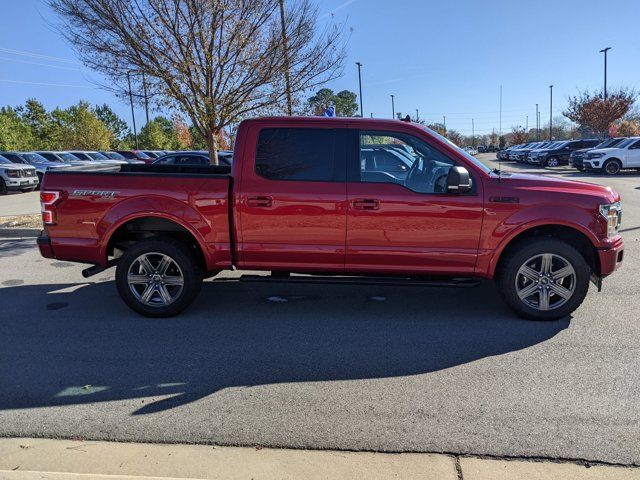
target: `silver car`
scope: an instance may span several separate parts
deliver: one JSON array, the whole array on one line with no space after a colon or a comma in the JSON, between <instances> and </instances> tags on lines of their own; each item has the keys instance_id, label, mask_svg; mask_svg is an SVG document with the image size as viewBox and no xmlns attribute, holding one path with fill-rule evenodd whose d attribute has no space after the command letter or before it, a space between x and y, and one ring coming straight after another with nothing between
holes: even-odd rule
<instances>
[{"instance_id":1,"label":"silver car","mask_svg":"<svg viewBox=\"0 0 640 480\"><path fill-rule=\"evenodd\" d=\"M4 195L9 191L19 190L25 192L35 190L39 184L39 180L34 167L27 165L14 163L0 154L0 195Z\"/></svg>"}]
</instances>

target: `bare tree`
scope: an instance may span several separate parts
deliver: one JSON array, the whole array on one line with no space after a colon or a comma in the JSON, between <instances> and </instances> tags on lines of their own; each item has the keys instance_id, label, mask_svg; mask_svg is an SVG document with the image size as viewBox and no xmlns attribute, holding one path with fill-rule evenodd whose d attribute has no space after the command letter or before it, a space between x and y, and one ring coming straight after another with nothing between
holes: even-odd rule
<instances>
[{"instance_id":1,"label":"bare tree","mask_svg":"<svg viewBox=\"0 0 640 480\"><path fill-rule=\"evenodd\" d=\"M289 2L283 34L278 0L48 0L49 4L62 20L61 33L77 50L84 64L105 76L108 82L105 86L120 95L127 93L126 75L130 72L132 80L141 81L144 74L151 97L157 107L179 110L189 115L195 130L206 140L213 165L217 163L217 137L224 128L251 114L282 111L287 95L284 76L288 70L291 93L297 95L341 75L345 54L345 44L342 26L334 24L318 32L316 7L308 0L298 0Z\"/></svg>"},{"instance_id":2,"label":"bare tree","mask_svg":"<svg viewBox=\"0 0 640 480\"><path fill-rule=\"evenodd\" d=\"M627 114L633 105L636 96L635 91L623 88L613 91L608 91L606 101L602 92L596 92L592 93L584 91L573 97L569 97L569 104L563 115L572 121L582 126L586 126L598 134L601 138L606 137L611 126L618 120Z\"/></svg>"},{"instance_id":3,"label":"bare tree","mask_svg":"<svg viewBox=\"0 0 640 480\"><path fill-rule=\"evenodd\" d=\"M513 144L522 144L528 142L529 135L525 128L521 126L513 126L512 129L510 141Z\"/></svg>"}]
</instances>

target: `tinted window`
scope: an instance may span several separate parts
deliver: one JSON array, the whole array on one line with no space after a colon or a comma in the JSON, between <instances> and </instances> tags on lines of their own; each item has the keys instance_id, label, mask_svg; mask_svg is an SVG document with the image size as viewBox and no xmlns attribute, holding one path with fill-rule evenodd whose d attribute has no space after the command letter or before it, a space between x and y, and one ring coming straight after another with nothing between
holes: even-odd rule
<instances>
[{"instance_id":1,"label":"tinted window","mask_svg":"<svg viewBox=\"0 0 640 480\"><path fill-rule=\"evenodd\" d=\"M11 162L16 163L26 164L27 162L20 157L19 155L10 153L4 153L3 156L11 161Z\"/></svg>"},{"instance_id":2,"label":"tinted window","mask_svg":"<svg viewBox=\"0 0 640 480\"><path fill-rule=\"evenodd\" d=\"M10 161L6 158L0 155L0 164L8 164L13 163Z\"/></svg>"},{"instance_id":3,"label":"tinted window","mask_svg":"<svg viewBox=\"0 0 640 480\"><path fill-rule=\"evenodd\" d=\"M136 155L132 152L123 151L121 152L117 152L119 153L125 157L127 159L136 159Z\"/></svg>"},{"instance_id":4,"label":"tinted window","mask_svg":"<svg viewBox=\"0 0 640 480\"><path fill-rule=\"evenodd\" d=\"M256 173L265 178L276 180L331 181L335 180L333 152L334 148L335 134L333 130L318 129L273 128L260 131L257 148L255 168Z\"/></svg>"},{"instance_id":5,"label":"tinted window","mask_svg":"<svg viewBox=\"0 0 640 480\"><path fill-rule=\"evenodd\" d=\"M372 183L391 183L398 184L419 193L445 193L447 188L447 176L454 162L442 153L427 143L413 136L404 134L373 131L361 131L360 136L360 181ZM397 155L397 149L402 149L403 155Z\"/></svg>"},{"instance_id":6,"label":"tinted window","mask_svg":"<svg viewBox=\"0 0 640 480\"><path fill-rule=\"evenodd\" d=\"M638 140L629 147L629 149L639 149L640 147L640 140Z\"/></svg>"}]
</instances>

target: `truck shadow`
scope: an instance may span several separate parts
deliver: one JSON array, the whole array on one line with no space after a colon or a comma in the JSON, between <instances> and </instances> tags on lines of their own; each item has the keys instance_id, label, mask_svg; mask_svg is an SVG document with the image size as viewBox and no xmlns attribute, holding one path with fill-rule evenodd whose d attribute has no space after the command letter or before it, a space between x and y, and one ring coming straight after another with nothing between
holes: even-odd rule
<instances>
[{"instance_id":1,"label":"truck shadow","mask_svg":"<svg viewBox=\"0 0 640 480\"><path fill-rule=\"evenodd\" d=\"M523 349L544 342L568 327L569 320L545 323L527 322L514 317L501 303L492 285L457 290L433 288L250 284L228 282L206 282L197 303L177 318L151 320L134 315L119 301L113 282L80 284L20 286L0 289L0 410L70 405L139 398L131 414L142 415L179 407L229 387L263 385L284 382L318 382L420 375Z\"/></svg>"}]
</instances>

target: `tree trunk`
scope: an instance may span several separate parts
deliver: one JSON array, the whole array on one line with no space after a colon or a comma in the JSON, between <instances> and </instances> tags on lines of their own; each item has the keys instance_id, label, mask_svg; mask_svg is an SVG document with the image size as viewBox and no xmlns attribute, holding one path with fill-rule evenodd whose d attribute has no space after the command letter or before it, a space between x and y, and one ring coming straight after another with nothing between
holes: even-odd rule
<instances>
[{"instance_id":1,"label":"tree trunk","mask_svg":"<svg viewBox=\"0 0 640 480\"><path fill-rule=\"evenodd\" d=\"M210 165L219 165L218 157L217 152L217 132L210 129L207 133L206 140L208 147L210 159Z\"/></svg>"}]
</instances>

